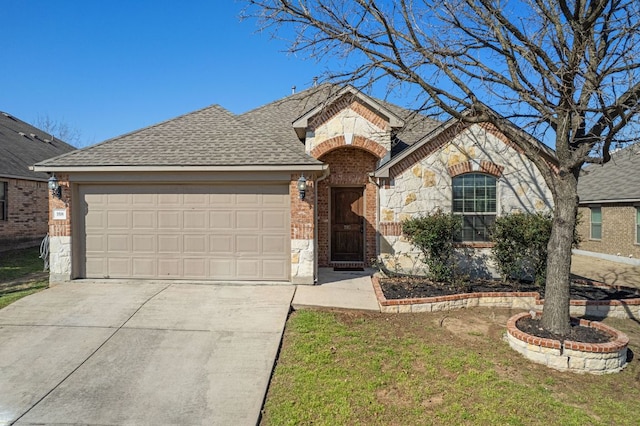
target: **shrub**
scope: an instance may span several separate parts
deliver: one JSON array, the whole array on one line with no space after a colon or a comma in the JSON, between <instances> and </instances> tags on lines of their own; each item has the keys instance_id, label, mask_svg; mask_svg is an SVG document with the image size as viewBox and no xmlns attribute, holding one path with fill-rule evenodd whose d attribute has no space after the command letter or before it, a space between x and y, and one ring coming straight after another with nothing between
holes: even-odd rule
<instances>
[{"instance_id":1,"label":"shrub","mask_svg":"<svg viewBox=\"0 0 640 426\"><path fill-rule=\"evenodd\" d=\"M494 244L492 251L492 256L501 275L504 280L530 278L538 285L543 285L546 277L547 245L551 235L552 219L550 215L546 214L515 213L497 217L491 233L491 239Z\"/></svg>"},{"instance_id":2,"label":"shrub","mask_svg":"<svg viewBox=\"0 0 640 426\"><path fill-rule=\"evenodd\" d=\"M434 212L420 217L410 219L403 222L402 226L403 232L416 247L421 251L424 261L428 267L428 277L434 281L451 281L453 277L455 269L454 246L454 236L461 226L459 218L455 217L451 214L445 214L440 209Z\"/></svg>"}]
</instances>

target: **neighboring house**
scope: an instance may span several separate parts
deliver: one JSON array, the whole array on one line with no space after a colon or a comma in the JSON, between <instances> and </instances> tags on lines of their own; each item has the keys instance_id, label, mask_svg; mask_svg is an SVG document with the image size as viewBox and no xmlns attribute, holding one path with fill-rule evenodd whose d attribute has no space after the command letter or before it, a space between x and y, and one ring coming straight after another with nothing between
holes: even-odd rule
<instances>
[{"instance_id":1,"label":"neighboring house","mask_svg":"<svg viewBox=\"0 0 640 426\"><path fill-rule=\"evenodd\" d=\"M578 233L581 239L577 253L597 256L630 263L640 264L640 144L635 144L613 153L610 161L602 165L590 165L584 168L579 180L578 191L580 199L579 204L579 214Z\"/></svg>"},{"instance_id":2,"label":"neighboring house","mask_svg":"<svg viewBox=\"0 0 640 426\"><path fill-rule=\"evenodd\" d=\"M34 163L74 150L72 146L54 138L45 132L5 112L0 112L0 183L0 251L39 244L48 232L49 207L47 184L48 174L41 172L34 172L29 169Z\"/></svg>"},{"instance_id":3,"label":"neighboring house","mask_svg":"<svg viewBox=\"0 0 640 426\"><path fill-rule=\"evenodd\" d=\"M465 227L460 246L481 252L488 248L486 229L497 214L514 211L548 211L551 196L535 166L508 140L491 126L461 124L453 120L442 124L361 93L352 87L318 86L237 116L216 105L37 164L35 170L54 173L62 185L62 199L51 198L51 208L61 214L51 222L51 280L60 281L83 277L91 278L188 279L250 281L278 281L313 284L319 267L354 268L368 266L376 257L394 261L394 253L417 254L401 235L401 220L441 208L464 216ZM306 190L303 198L297 186L306 179ZM553 162L553 153L541 145L541 150Z\"/></svg>"}]
</instances>

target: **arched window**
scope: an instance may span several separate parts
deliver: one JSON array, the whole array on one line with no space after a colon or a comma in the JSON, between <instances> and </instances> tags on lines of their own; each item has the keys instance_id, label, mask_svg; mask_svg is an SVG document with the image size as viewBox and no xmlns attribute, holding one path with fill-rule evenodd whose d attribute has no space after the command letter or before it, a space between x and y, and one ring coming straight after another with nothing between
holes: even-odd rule
<instances>
[{"instance_id":1,"label":"arched window","mask_svg":"<svg viewBox=\"0 0 640 426\"><path fill-rule=\"evenodd\" d=\"M454 177L452 180L453 194L452 198L453 204L453 213L462 217L462 229L457 239L458 241L469 242L483 242L489 240L489 228L494 224L496 215L496 178L492 176L479 173L469 173Z\"/></svg>"}]
</instances>

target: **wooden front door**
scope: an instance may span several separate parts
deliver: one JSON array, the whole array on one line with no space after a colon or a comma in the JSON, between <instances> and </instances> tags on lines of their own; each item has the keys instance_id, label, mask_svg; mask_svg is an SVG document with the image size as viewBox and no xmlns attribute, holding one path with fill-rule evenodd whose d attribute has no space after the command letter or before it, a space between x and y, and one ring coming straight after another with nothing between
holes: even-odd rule
<instances>
[{"instance_id":1,"label":"wooden front door","mask_svg":"<svg viewBox=\"0 0 640 426\"><path fill-rule=\"evenodd\" d=\"M363 187L333 187L331 193L331 261L364 262L364 229L363 206Z\"/></svg>"}]
</instances>

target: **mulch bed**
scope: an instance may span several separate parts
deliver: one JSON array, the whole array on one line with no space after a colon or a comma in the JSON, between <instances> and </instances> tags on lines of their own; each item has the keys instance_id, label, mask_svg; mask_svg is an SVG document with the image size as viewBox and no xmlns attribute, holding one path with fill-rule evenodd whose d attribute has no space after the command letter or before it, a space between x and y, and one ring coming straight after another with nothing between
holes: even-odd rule
<instances>
[{"instance_id":1,"label":"mulch bed","mask_svg":"<svg viewBox=\"0 0 640 426\"><path fill-rule=\"evenodd\" d=\"M505 283L499 280L481 280L462 282L455 286L448 283L437 283L424 278L412 277L395 277L391 278L381 278L379 282L384 295L389 300L423 298L443 296L465 293L506 292L538 292L541 298L544 298L544 289L528 282L516 283ZM640 297L640 290L629 288L614 288L600 287L573 282L571 287L570 296L572 300L602 301L607 300L622 300Z\"/></svg>"},{"instance_id":2,"label":"mulch bed","mask_svg":"<svg viewBox=\"0 0 640 426\"><path fill-rule=\"evenodd\" d=\"M614 337L600 330L594 328L577 325L572 325L571 329L568 335L562 336L552 333L542 328L539 319L534 319L526 317L516 321L516 327L521 331L537 337L558 340L562 341L566 340L587 343L606 343L614 340Z\"/></svg>"},{"instance_id":3,"label":"mulch bed","mask_svg":"<svg viewBox=\"0 0 640 426\"><path fill-rule=\"evenodd\" d=\"M403 277L381 278L379 282L384 296L389 300L424 298L452 295L466 293L505 292L538 292L541 298L544 298L544 289L528 282L512 283L506 283L499 280L481 280L462 282L457 285L433 282L424 278L401 276ZM526 333L538 337L563 341L568 340L586 343L604 343L612 341L613 337L608 334L593 328L573 324L570 333L566 336L558 336L542 328L539 319L523 318L517 322L516 327ZM570 296L572 300L598 301L631 299L640 297L640 290L631 288L616 288L600 287L572 281Z\"/></svg>"}]
</instances>

